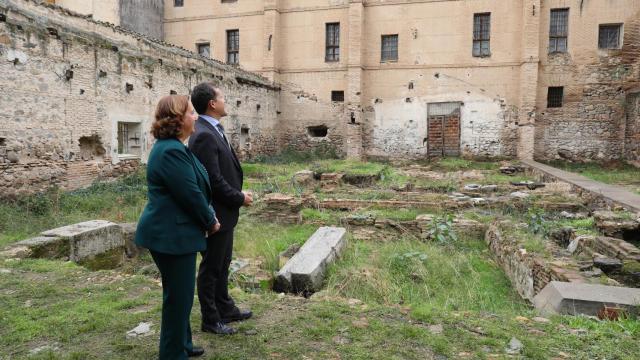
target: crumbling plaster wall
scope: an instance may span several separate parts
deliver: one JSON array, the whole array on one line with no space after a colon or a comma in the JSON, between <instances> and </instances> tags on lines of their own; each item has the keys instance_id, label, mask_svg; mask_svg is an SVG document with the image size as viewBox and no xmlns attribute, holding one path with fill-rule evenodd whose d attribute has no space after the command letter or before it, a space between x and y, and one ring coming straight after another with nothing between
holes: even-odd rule
<instances>
[{"instance_id":1,"label":"crumbling plaster wall","mask_svg":"<svg viewBox=\"0 0 640 360\"><path fill-rule=\"evenodd\" d=\"M0 82L3 90L0 97L0 196L7 196L42 191L53 185L71 189L87 185L96 179L117 176L135 169L140 161L144 162L153 142L148 131L155 106L160 97L171 93L188 94L192 87L201 81L212 81L226 91L229 117L222 120L235 146L244 157L276 152L277 135L273 131L277 117L278 88L260 76L199 57L193 53L70 13L58 7L27 0L1 0L0 6ZM118 122L139 124L141 155L138 159L118 155ZM240 144L240 133L243 126L249 130Z\"/></svg>"},{"instance_id":2,"label":"crumbling plaster wall","mask_svg":"<svg viewBox=\"0 0 640 360\"><path fill-rule=\"evenodd\" d=\"M516 155L517 135L517 108L512 104L517 103L519 91L516 81L506 81L502 84L499 79L517 78L519 74L519 67L492 69L461 69L443 68L417 72L413 71L396 71L394 76L380 75L376 72L368 73L365 80L369 85L365 92L365 150L368 155L379 157L402 157L423 158L427 156L427 129L428 107L430 103L451 102L461 102L461 118L460 130L461 154L468 157L510 157ZM486 86L474 85L480 81L485 81Z\"/></svg>"}]
</instances>

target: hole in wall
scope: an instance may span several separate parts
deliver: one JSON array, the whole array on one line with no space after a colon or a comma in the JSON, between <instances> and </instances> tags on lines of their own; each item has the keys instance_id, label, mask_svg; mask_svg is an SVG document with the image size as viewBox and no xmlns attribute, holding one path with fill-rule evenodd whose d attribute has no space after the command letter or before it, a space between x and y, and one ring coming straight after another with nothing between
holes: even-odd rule
<instances>
[{"instance_id":1,"label":"hole in wall","mask_svg":"<svg viewBox=\"0 0 640 360\"><path fill-rule=\"evenodd\" d=\"M316 137L320 138L322 137L326 137L328 133L328 127L324 125L319 125L321 126L311 126L307 128L308 135L312 137Z\"/></svg>"},{"instance_id":2,"label":"hole in wall","mask_svg":"<svg viewBox=\"0 0 640 360\"><path fill-rule=\"evenodd\" d=\"M177 95L177 92L174 90L170 90L170 95Z\"/></svg>"},{"instance_id":3,"label":"hole in wall","mask_svg":"<svg viewBox=\"0 0 640 360\"><path fill-rule=\"evenodd\" d=\"M259 111L260 111L261 107L261 105L259 104L256 105L256 110Z\"/></svg>"},{"instance_id":4,"label":"hole in wall","mask_svg":"<svg viewBox=\"0 0 640 360\"><path fill-rule=\"evenodd\" d=\"M6 22L6 14L0 14L0 22Z\"/></svg>"},{"instance_id":5,"label":"hole in wall","mask_svg":"<svg viewBox=\"0 0 640 360\"><path fill-rule=\"evenodd\" d=\"M55 37L58 38L59 38L58 30L54 28L50 27L48 27L47 30L50 35Z\"/></svg>"},{"instance_id":6,"label":"hole in wall","mask_svg":"<svg viewBox=\"0 0 640 360\"><path fill-rule=\"evenodd\" d=\"M106 151L102 143L100 136L96 134L89 136L84 136L79 138L80 156L83 160L90 160L96 158L101 158L105 155Z\"/></svg>"},{"instance_id":7,"label":"hole in wall","mask_svg":"<svg viewBox=\"0 0 640 360\"><path fill-rule=\"evenodd\" d=\"M132 90L133 92L134 87L133 84L127 83L126 82L125 89L127 93L130 93Z\"/></svg>"},{"instance_id":8,"label":"hole in wall","mask_svg":"<svg viewBox=\"0 0 640 360\"><path fill-rule=\"evenodd\" d=\"M86 92L85 91L84 89L80 89L80 95L82 95Z\"/></svg>"},{"instance_id":9,"label":"hole in wall","mask_svg":"<svg viewBox=\"0 0 640 360\"><path fill-rule=\"evenodd\" d=\"M103 78L107 76L107 73L105 71L101 70L100 70L98 74L99 79L100 78Z\"/></svg>"},{"instance_id":10,"label":"hole in wall","mask_svg":"<svg viewBox=\"0 0 640 360\"><path fill-rule=\"evenodd\" d=\"M111 47L111 50L115 52L118 52L119 50L119 48L118 47L114 45L114 46Z\"/></svg>"},{"instance_id":11,"label":"hole in wall","mask_svg":"<svg viewBox=\"0 0 640 360\"><path fill-rule=\"evenodd\" d=\"M70 81L73 78L74 74L73 70L69 69L68 68L65 72L65 77L66 81Z\"/></svg>"},{"instance_id":12,"label":"hole in wall","mask_svg":"<svg viewBox=\"0 0 640 360\"><path fill-rule=\"evenodd\" d=\"M0 146L6 146L6 138L2 137L0 137Z\"/></svg>"},{"instance_id":13,"label":"hole in wall","mask_svg":"<svg viewBox=\"0 0 640 360\"><path fill-rule=\"evenodd\" d=\"M406 103L411 103L412 101L413 100L409 97L405 98L405 100Z\"/></svg>"},{"instance_id":14,"label":"hole in wall","mask_svg":"<svg viewBox=\"0 0 640 360\"><path fill-rule=\"evenodd\" d=\"M241 106L242 102L239 100L236 101L236 106L239 107Z\"/></svg>"}]
</instances>

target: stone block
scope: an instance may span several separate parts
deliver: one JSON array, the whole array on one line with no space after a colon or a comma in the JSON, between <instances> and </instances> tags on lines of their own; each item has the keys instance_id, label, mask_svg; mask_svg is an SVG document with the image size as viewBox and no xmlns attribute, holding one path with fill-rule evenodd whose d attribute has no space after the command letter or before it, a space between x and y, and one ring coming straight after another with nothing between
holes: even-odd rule
<instances>
[{"instance_id":1,"label":"stone block","mask_svg":"<svg viewBox=\"0 0 640 360\"><path fill-rule=\"evenodd\" d=\"M40 234L46 237L58 237L69 243L69 259L73 261L78 262L91 259L98 255L104 254L118 248L124 250L124 239L121 227L114 223L102 220L93 220L49 230Z\"/></svg>"},{"instance_id":2,"label":"stone block","mask_svg":"<svg viewBox=\"0 0 640 360\"><path fill-rule=\"evenodd\" d=\"M314 180L314 175L313 171L309 170L303 170L295 173L293 176L294 181L299 184L303 185L307 185L311 184Z\"/></svg>"},{"instance_id":3,"label":"stone block","mask_svg":"<svg viewBox=\"0 0 640 360\"><path fill-rule=\"evenodd\" d=\"M346 245L346 229L337 227L320 227L305 243L300 249L280 270L276 276L274 287L275 291L292 292L298 293L305 292L314 292L320 290L328 266L332 263L339 257Z\"/></svg>"},{"instance_id":4,"label":"stone block","mask_svg":"<svg viewBox=\"0 0 640 360\"><path fill-rule=\"evenodd\" d=\"M49 237L42 236L21 241L12 245L2 252L6 257L31 258L65 259L68 259L70 254L69 243L67 239L60 237L53 236Z\"/></svg>"},{"instance_id":5,"label":"stone block","mask_svg":"<svg viewBox=\"0 0 640 360\"><path fill-rule=\"evenodd\" d=\"M147 250L144 248L140 247L135 244L135 236L137 227L137 223L123 223L119 224L122 230L123 240L124 238L125 253L128 258L134 258L138 256Z\"/></svg>"},{"instance_id":6,"label":"stone block","mask_svg":"<svg viewBox=\"0 0 640 360\"><path fill-rule=\"evenodd\" d=\"M258 216L266 221L290 224L300 223L302 221L301 210L303 206L303 201L301 198L279 193L266 194L263 200L265 206L259 214Z\"/></svg>"},{"instance_id":7,"label":"stone block","mask_svg":"<svg viewBox=\"0 0 640 360\"><path fill-rule=\"evenodd\" d=\"M633 234L640 234L640 222L636 219L631 218L630 214L610 211L595 211L593 215L596 227L600 231L606 236L622 239L633 237Z\"/></svg>"},{"instance_id":8,"label":"stone block","mask_svg":"<svg viewBox=\"0 0 640 360\"><path fill-rule=\"evenodd\" d=\"M533 302L535 307L543 313L550 314L556 313L559 314L576 315L581 314L595 316L605 307L618 307L629 310L640 305L640 289L601 285L562 282L552 281L535 297Z\"/></svg>"}]
</instances>

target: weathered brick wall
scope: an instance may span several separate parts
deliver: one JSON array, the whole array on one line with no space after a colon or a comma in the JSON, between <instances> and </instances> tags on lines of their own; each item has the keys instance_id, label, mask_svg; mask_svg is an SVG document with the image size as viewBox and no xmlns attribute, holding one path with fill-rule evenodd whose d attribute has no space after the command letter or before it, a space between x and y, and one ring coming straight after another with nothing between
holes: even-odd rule
<instances>
[{"instance_id":1,"label":"weathered brick wall","mask_svg":"<svg viewBox=\"0 0 640 360\"><path fill-rule=\"evenodd\" d=\"M54 184L68 189L83 186L98 178L107 178L131 171L140 161L144 162L153 140L148 131L155 106L159 98L172 92L187 94L192 87L202 81L212 81L226 91L229 117L223 120L234 145L244 157L276 152L278 140L274 130L277 117L278 89L265 79L257 75L202 58L188 51L70 13L57 7L26 0L0 0L0 168L0 197L43 190ZM117 122L136 123L140 160L124 163L118 153Z\"/></svg>"},{"instance_id":2,"label":"weathered brick wall","mask_svg":"<svg viewBox=\"0 0 640 360\"><path fill-rule=\"evenodd\" d=\"M540 110L536 122L536 135L535 156L539 159L603 160L626 158L632 160L638 159L637 142L638 137L637 116L628 112L633 101L632 92L637 92L640 82L640 12L634 16L630 16L623 26L624 34L620 36L624 44L620 50L596 50L597 43L588 42L588 51L544 55L547 59L541 63L540 83L538 87L538 106ZM564 105L560 108L546 108L547 90L548 86L564 86ZM585 43L579 28L570 32L570 41ZM585 12L582 16L587 21L598 14ZM597 23L589 26L595 27L597 35ZM542 38L541 42L545 43L546 38Z\"/></svg>"},{"instance_id":3,"label":"weathered brick wall","mask_svg":"<svg viewBox=\"0 0 640 360\"><path fill-rule=\"evenodd\" d=\"M300 151L309 151L319 147L328 150L335 150L337 155L344 156L346 152L348 119L345 113L344 104L337 102L329 102L319 99L316 95L299 90L282 91L280 95L280 112L277 133L280 134L279 147L284 148L290 147ZM323 126L327 127L326 136L314 136L311 129Z\"/></svg>"}]
</instances>

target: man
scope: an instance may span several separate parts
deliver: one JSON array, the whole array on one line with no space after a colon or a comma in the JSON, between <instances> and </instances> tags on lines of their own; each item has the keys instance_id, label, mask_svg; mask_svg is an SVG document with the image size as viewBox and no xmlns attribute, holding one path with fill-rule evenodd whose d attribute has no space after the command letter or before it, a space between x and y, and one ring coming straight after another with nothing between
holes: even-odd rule
<instances>
[{"instance_id":1,"label":"man","mask_svg":"<svg viewBox=\"0 0 640 360\"><path fill-rule=\"evenodd\" d=\"M239 207L251 205L253 200L251 194L242 192L243 175L240 163L220 122L221 117L226 117L224 93L210 83L201 83L193 89L191 99L195 109L200 115L195 125L195 131L189 139L189 148L204 166L208 173L212 189L213 206L221 226L220 230L207 238L207 250L201 253L202 257L197 278L197 287L202 316L202 331L228 335L233 334L237 331L226 324L231 322L245 320L252 316L251 311L240 310L228 293L228 282L229 268L232 256L234 228L238 221Z\"/></svg>"}]
</instances>

